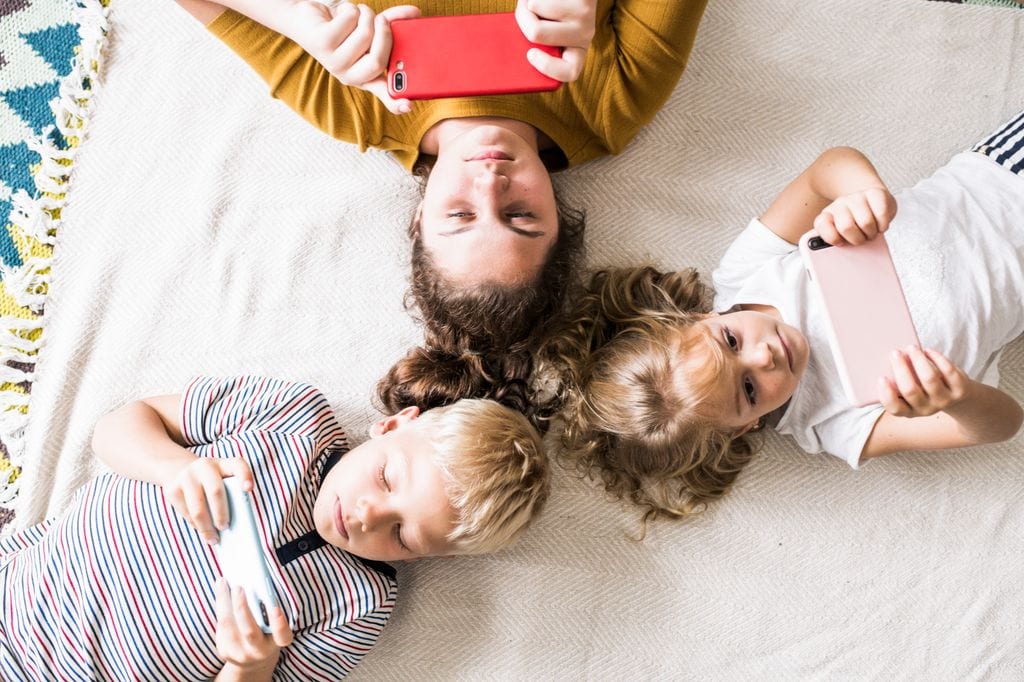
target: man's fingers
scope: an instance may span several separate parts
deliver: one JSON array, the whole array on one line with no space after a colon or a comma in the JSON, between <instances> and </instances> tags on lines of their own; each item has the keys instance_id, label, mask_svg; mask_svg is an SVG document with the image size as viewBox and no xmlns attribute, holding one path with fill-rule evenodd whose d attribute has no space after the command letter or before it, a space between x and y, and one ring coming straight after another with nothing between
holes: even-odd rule
<instances>
[{"instance_id":1,"label":"man's fingers","mask_svg":"<svg viewBox=\"0 0 1024 682\"><path fill-rule=\"evenodd\" d=\"M579 48L566 48L561 58L555 57L538 48L531 48L527 53L527 59L533 67L543 74L560 82L572 82L581 74L586 51Z\"/></svg>"},{"instance_id":2,"label":"man's fingers","mask_svg":"<svg viewBox=\"0 0 1024 682\"><path fill-rule=\"evenodd\" d=\"M378 98L387 108L393 114L400 115L411 111L411 102L407 99L395 99L391 97L387 90L386 84L383 78L380 78L363 85L362 88L366 90Z\"/></svg>"},{"instance_id":3,"label":"man's fingers","mask_svg":"<svg viewBox=\"0 0 1024 682\"><path fill-rule=\"evenodd\" d=\"M415 18L420 16L421 12L418 7L411 5L401 5L388 8L378 13L378 17L382 17L389 23L396 20Z\"/></svg>"},{"instance_id":4,"label":"man's fingers","mask_svg":"<svg viewBox=\"0 0 1024 682\"><path fill-rule=\"evenodd\" d=\"M369 50L374 37L374 13L370 8L364 5L358 5L358 21L348 36L336 47L331 55L329 64L325 64L337 78L344 83L358 85L363 82L351 74L352 68Z\"/></svg>"}]
</instances>

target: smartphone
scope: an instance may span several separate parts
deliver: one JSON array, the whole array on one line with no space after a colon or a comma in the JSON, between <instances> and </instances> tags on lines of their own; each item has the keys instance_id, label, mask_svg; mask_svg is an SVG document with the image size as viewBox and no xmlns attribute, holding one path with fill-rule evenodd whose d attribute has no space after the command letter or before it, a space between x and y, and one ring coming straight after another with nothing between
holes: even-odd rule
<instances>
[{"instance_id":1,"label":"smartphone","mask_svg":"<svg viewBox=\"0 0 1024 682\"><path fill-rule=\"evenodd\" d=\"M862 245L830 246L814 230L802 235L799 247L808 274L824 305L831 350L847 397L854 406L862 406L880 402L877 381L882 375L892 378L891 351L920 343L884 235L880 235Z\"/></svg>"},{"instance_id":2,"label":"smartphone","mask_svg":"<svg viewBox=\"0 0 1024 682\"><path fill-rule=\"evenodd\" d=\"M223 479L230 514L228 527L220 532L220 541L214 547L224 576L231 588L240 587L244 589L249 607L256 621L264 632L270 633L269 610L278 605L268 565L258 531L251 494L243 489L240 478L230 477Z\"/></svg>"},{"instance_id":3,"label":"smartphone","mask_svg":"<svg viewBox=\"0 0 1024 682\"><path fill-rule=\"evenodd\" d=\"M556 57L561 57L562 48L531 43L522 33L512 12L504 13L424 17L391 21L393 41L387 74L388 92L395 98L420 99L549 91L557 88L561 83L539 72L527 61L526 52L534 46Z\"/></svg>"}]
</instances>

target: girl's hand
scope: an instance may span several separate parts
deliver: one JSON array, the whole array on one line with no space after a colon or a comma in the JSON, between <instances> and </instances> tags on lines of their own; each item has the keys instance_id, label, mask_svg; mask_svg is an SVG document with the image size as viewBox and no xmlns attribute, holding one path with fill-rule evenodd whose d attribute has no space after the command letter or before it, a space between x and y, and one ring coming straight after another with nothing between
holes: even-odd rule
<instances>
[{"instance_id":1,"label":"girl's hand","mask_svg":"<svg viewBox=\"0 0 1024 682\"><path fill-rule=\"evenodd\" d=\"M891 362L895 380L884 377L879 379L879 395L886 412L898 417L920 417L929 416L953 407L964 398L972 381L958 367L937 351L910 346L903 352L894 350Z\"/></svg>"},{"instance_id":2,"label":"girl's hand","mask_svg":"<svg viewBox=\"0 0 1024 682\"><path fill-rule=\"evenodd\" d=\"M217 617L216 642L218 656L237 668L238 672L253 674L273 670L278 661L281 649L291 644L293 633L280 607L275 607L268 612L272 633L267 634L262 631L254 618L241 588L230 588L222 576L216 582L216 613Z\"/></svg>"},{"instance_id":3,"label":"girl's hand","mask_svg":"<svg viewBox=\"0 0 1024 682\"><path fill-rule=\"evenodd\" d=\"M408 99L395 100L388 93L384 76L392 47L391 20L419 17L420 11L417 7L406 5L389 8L375 15L372 9L362 4L343 3L332 8L315 0L299 0L290 9L287 34L301 46L343 84L369 91L382 101L392 114L406 113L411 109Z\"/></svg>"},{"instance_id":4,"label":"girl's hand","mask_svg":"<svg viewBox=\"0 0 1024 682\"><path fill-rule=\"evenodd\" d=\"M846 243L854 245L862 244L885 232L897 211L896 201L890 192L884 186L872 187L850 194L839 197L823 209L813 222L813 227L825 241L834 246L838 246Z\"/></svg>"},{"instance_id":5,"label":"girl's hand","mask_svg":"<svg viewBox=\"0 0 1024 682\"><path fill-rule=\"evenodd\" d=\"M515 15L521 30L531 42L546 45L563 47L562 58L557 58L535 48L528 51L527 58L536 69L549 77L562 82L576 81L582 71L587 50L595 33L596 0L518 0Z\"/></svg>"},{"instance_id":6,"label":"girl's hand","mask_svg":"<svg viewBox=\"0 0 1024 682\"><path fill-rule=\"evenodd\" d=\"M248 463L240 458L223 459L208 457L198 457L185 466L179 468L168 483L162 486L167 500L210 545L219 541L219 529L227 528L229 520L229 512L222 479L233 476L243 478L243 488L251 492L254 487L254 478Z\"/></svg>"}]
</instances>

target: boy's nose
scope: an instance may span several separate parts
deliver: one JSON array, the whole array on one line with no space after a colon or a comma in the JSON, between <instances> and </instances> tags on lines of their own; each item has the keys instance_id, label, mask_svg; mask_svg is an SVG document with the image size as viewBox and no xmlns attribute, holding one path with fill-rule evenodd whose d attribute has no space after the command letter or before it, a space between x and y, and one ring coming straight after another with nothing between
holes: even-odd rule
<instances>
[{"instance_id":1,"label":"boy's nose","mask_svg":"<svg viewBox=\"0 0 1024 682\"><path fill-rule=\"evenodd\" d=\"M359 519L361 526L364 531L371 531L379 525L386 519L386 511L383 505L377 501L365 497L358 506L360 514Z\"/></svg>"}]
</instances>

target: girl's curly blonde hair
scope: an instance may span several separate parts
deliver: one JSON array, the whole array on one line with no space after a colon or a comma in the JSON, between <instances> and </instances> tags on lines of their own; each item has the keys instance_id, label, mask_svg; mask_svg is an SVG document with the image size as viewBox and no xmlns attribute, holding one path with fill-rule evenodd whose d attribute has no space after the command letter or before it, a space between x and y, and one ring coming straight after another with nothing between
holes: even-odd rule
<instances>
[{"instance_id":1,"label":"girl's curly blonde hair","mask_svg":"<svg viewBox=\"0 0 1024 682\"><path fill-rule=\"evenodd\" d=\"M563 457L574 463L582 474L602 480L607 491L619 499L627 498L644 509L644 523L660 515L682 517L701 511L707 502L724 494L756 451L748 435L716 425L711 417L715 406L712 397L724 359L721 349L704 326L694 324L710 312L711 292L694 270L665 273L649 267L597 271L578 300L563 330L548 341L540 354L543 366L558 373L558 399L564 419Z\"/></svg>"}]
</instances>

